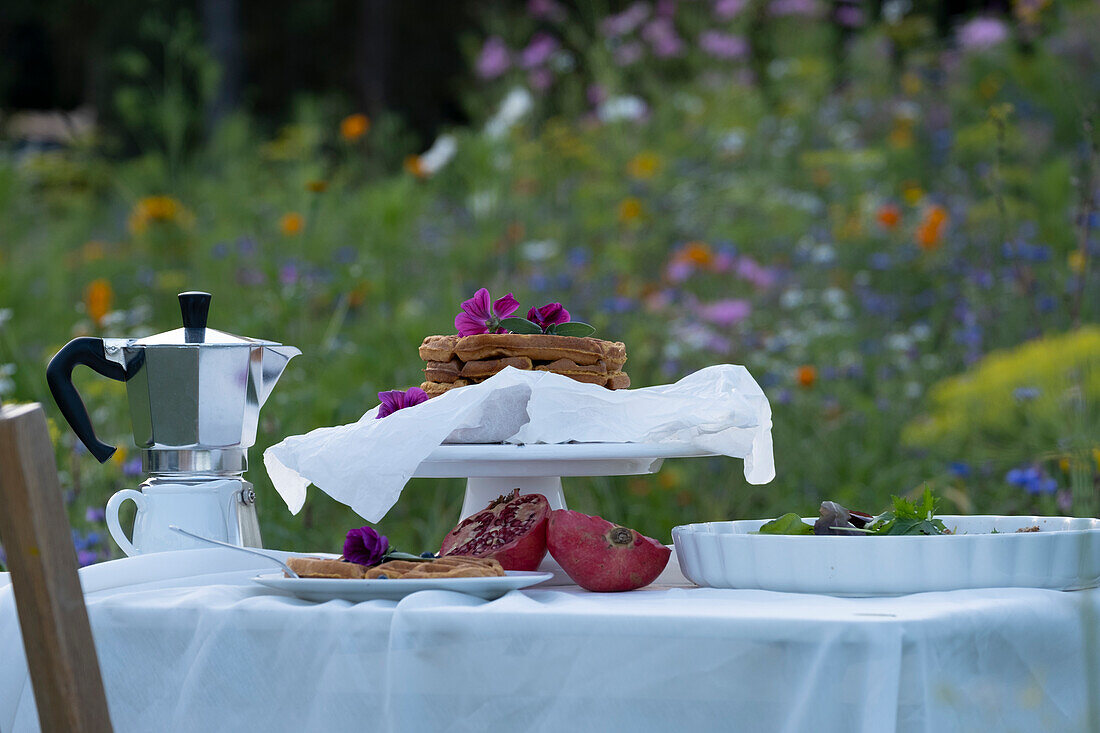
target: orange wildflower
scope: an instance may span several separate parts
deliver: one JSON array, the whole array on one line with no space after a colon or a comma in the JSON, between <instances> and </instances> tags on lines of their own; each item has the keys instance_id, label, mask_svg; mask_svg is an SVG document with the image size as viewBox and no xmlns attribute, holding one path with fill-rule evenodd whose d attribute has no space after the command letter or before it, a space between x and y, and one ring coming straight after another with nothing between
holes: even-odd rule
<instances>
[{"instance_id":1,"label":"orange wildflower","mask_svg":"<svg viewBox=\"0 0 1100 733\"><path fill-rule=\"evenodd\" d=\"M801 387L809 389L815 384L817 377L817 372L815 367L811 365L802 365L796 369L796 380Z\"/></svg>"},{"instance_id":2,"label":"orange wildflower","mask_svg":"<svg viewBox=\"0 0 1100 733\"><path fill-rule=\"evenodd\" d=\"M141 234L147 231L150 224L156 222L176 222L182 224L188 224L192 217L185 207L177 200L169 196L151 196L140 199L131 212L128 223L129 228L133 234Z\"/></svg>"},{"instance_id":3,"label":"orange wildflower","mask_svg":"<svg viewBox=\"0 0 1100 733\"><path fill-rule=\"evenodd\" d=\"M109 281L102 277L91 282L87 287L84 294L84 303L88 314L97 326L111 309L114 293Z\"/></svg>"},{"instance_id":4,"label":"orange wildflower","mask_svg":"<svg viewBox=\"0 0 1100 733\"><path fill-rule=\"evenodd\" d=\"M700 267L706 267L713 263L714 257L713 252L709 245L702 242L694 241L686 244L676 255L676 259L681 262L687 262Z\"/></svg>"},{"instance_id":5,"label":"orange wildflower","mask_svg":"<svg viewBox=\"0 0 1100 733\"><path fill-rule=\"evenodd\" d=\"M899 207L891 203L881 205L876 214L876 219L880 225L888 229L893 229L900 223L901 215L901 211Z\"/></svg>"},{"instance_id":6,"label":"orange wildflower","mask_svg":"<svg viewBox=\"0 0 1100 733\"><path fill-rule=\"evenodd\" d=\"M943 206L933 205L927 209L921 222L916 231L916 240L921 249L927 251L932 251L938 248L942 242L943 234L949 219L948 212Z\"/></svg>"},{"instance_id":7,"label":"orange wildflower","mask_svg":"<svg viewBox=\"0 0 1100 733\"><path fill-rule=\"evenodd\" d=\"M303 231L305 224L304 216L296 212L288 212L281 217L279 221L279 227L282 233L287 236L294 236L299 234Z\"/></svg>"},{"instance_id":8,"label":"orange wildflower","mask_svg":"<svg viewBox=\"0 0 1100 733\"><path fill-rule=\"evenodd\" d=\"M353 142L364 136L369 130L371 126L370 120L366 115L357 113L348 116L343 119L340 124L340 134L343 139L349 142Z\"/></svg>"},{"instance_id":9,"label":"orange wildflower","mask_svg":"<svg viewBox=\"0 0 1100 733\"><path fill-rule=\"evenodd\" d=\"M642 202L635 197L629 197L621 202L618 208L618 218L621 223L630 223L641 218L643 214L643 209Z\"/></svg>"},{"instance_id":10,"label":"orange wildflower","mask_svg":"<svg viewBox=\"0 0 1100 733\"><path fill-rule=\"evenodd\" d=\"M404 169L417 177L422 179L427 178L427 172L424 167L419 155L409 155L404 160Z\"/></svg>"}]
</instances>

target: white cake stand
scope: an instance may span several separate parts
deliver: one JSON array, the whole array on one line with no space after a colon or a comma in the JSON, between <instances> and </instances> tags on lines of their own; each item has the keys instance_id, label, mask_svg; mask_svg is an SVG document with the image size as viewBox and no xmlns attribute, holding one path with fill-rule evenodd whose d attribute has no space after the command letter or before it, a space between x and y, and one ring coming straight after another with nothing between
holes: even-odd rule
<instances>
[{"instance_id":1,"label":"white cake stand","mask_svg":"<svg viewBox=\"0 0 1100 733\"><path fill-rule=\"evenodd\" d=\"M560 478L652 474L658 471L666 458L713 456L717 454L680 443L647 444L639 443L570 443L521 445L501 444L453 444L440 446L421 463L414 476L421 478L467 478L467 486L459 521L482 510L494 499L517 488L521 494L538 493L546 497L552 509L567 509ZM554 577L543 586L571 586L572 581L548 554L539 566L540 571L553 573ZM673 558L655 583L678 584L687 583Z\"/></svg>"},{"instance_id":2,"label":"white cake stand","mask_svg":"<svg viewBox=\"0 0 1100 733\"><path fill-rule=\"evenodd\" d=\"M421 463L414 476L424 478L468 478L460 520L485 508L491 500L516 488L523 494L536 493L544 495L553 509L567 509L560 477L589 477L650 474L658 472L665 458L711 456L716 454L682 443L645 444L641 443L570 443L521 445L501 444L450 444L440 446Z\"/></svg>"}]
</instances>

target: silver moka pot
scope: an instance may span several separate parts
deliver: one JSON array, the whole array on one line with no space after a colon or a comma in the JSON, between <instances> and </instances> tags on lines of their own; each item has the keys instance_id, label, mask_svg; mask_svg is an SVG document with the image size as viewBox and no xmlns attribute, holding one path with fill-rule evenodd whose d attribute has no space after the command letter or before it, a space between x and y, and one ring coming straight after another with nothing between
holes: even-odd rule
<instances>
[{"instance_id":1,"label":"silver moka pot","mask_svg":"<svg viewBox=\"0 0 1100 733\"><path fill-rule=\"evenodd\" d=\"M137 491L123 489L107 502L107 524L115 540L128 555L203 545L167 529L172 523L194 533L243 546L261 547L253 486L242 477L247 467L247 449L255 443L259 412L291 358L302 353L296 348L269 341L236 336L205 327L211 298L209 293L186 292L179 295L184 327L140 339L108 339L85 337L72 340L50 360L46 376L52 394L65 419L93 456L105 463L117 449L98 440L71 378L73 368L80 364L126 384L135 444L142 449L142 469L150 476ZM132 540L126 537L118 523L118 507L128 499L138 504Z\"/></svg>"}]
</instances>

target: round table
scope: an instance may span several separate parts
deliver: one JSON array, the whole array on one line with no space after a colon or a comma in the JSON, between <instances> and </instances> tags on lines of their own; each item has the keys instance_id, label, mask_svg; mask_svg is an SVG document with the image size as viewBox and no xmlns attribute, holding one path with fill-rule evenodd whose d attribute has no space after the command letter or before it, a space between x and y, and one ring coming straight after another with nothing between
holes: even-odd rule
<instances>
[{"instance_id":1,"label":"round table","mask_svg":"<svg viewBox=\"0 0 1100 733\"><path fill-rule=\"evenodd\" d=\"M115 729L121 731L265 730L516 730L867 731L1097 731L1100 714L1100 590L1065 592L1027 589L993 589L857 599L663 584L627 594L592 594L573 587L519 590L490 603L452 592L426 591L395 601L311 603L262 587L249 579L272 568L239 553L212 548L134 557L84 568L82 576ZM7 733L37 730L10 588L0 588L0 729Z\"/></svg>"}]
</instances>

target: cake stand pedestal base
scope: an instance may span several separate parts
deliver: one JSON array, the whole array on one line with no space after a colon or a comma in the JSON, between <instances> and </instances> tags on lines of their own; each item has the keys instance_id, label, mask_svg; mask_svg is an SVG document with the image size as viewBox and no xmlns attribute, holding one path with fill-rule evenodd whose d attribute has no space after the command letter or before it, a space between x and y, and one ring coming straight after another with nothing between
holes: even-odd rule
<instances>
[{"instance_id":1,"label":"cake stand pedestal base","mask_svg":"<svg viewBox=\"0 0 1100 733\"><path fill-rule=\"evenodd\" d=\"M567 509L560 477L528 477L470 477L467 481L467 485L460 516L460 521L485 509L490 502L502 495L506 495L518 488L521 495L532 494L542 494L548 501L551 509Z\"/></svg>"}]
</instances>

